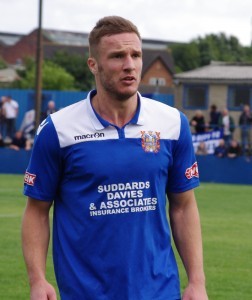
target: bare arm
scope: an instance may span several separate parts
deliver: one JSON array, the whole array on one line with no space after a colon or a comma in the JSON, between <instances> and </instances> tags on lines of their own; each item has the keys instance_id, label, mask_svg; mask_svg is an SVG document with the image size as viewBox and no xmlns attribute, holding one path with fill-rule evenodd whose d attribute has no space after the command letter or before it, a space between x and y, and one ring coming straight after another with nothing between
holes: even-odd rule
<instances>
[{"instance_id":1,"label":"bare arm","mask_svg":"<svg viewBox=\"0 0 252 300\"><path fill-rule=\"evenodd\" d=\"M45 277L46 263L46 259L47 255L50 236L49 213L51 203L36 200L28 197L27 205L24 213L22 225L22 243L23 253L27 269L31 291L31 300L56 300L56 294L52 286L47 282Z\"/></svg>"},{"instance_id":2,"label":"bare arm","mask_svg":"<svg viewBox=\"0 0 252 300\"><path fill-rule=\"evenodd\" d=\"M183 296L183 300L208 300L205 288L205 277L203 267L203 258L202 243L200 221L197 205L193 190L181 193L170 193L168 196L170 205L169 206L169 212L172 231L176 246L184 265L188 278L188 285Z\"/></svg>"}]
</instances>

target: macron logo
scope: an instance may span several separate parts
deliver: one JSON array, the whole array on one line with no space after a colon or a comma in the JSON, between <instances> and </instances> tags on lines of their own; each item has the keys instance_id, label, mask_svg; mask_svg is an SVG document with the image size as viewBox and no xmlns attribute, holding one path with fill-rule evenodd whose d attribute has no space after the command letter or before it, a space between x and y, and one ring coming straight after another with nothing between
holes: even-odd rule
<instances>
[{"instance_id":1,"label":"macron logo","mask_svg":"<svg viewBox=\"0 0 252 300\"><path fill-rule=\"evenodd\" d=\"M26 172L24 178L24 183L28 184L26 185L34 186L35 182L36 175L32 174L28 172Z\"/></svg>"},{"instance_id":2,"label":"macron logo","mask_svg":"<svg viewBox=\"0 0 252 300\"><path fill-rule=\"evenodd\" d=\"M48 121L47 123L45 119L39 126L37 130L37 135L39 135L39 134L42 130L48 123Z\"/></svg>"},{"instance_id":3,"label":"macron logo","mask_svg":"<svg viewBox=\"0 0 252 300\"><path fill-rule=\"evenodd\" d=\"M78 140L93 139L97 139L105 137L105 134L101 132L96 132L92 134L86 134L74 136L74 139L78 141Z\"/></svg>"}]
</instances>

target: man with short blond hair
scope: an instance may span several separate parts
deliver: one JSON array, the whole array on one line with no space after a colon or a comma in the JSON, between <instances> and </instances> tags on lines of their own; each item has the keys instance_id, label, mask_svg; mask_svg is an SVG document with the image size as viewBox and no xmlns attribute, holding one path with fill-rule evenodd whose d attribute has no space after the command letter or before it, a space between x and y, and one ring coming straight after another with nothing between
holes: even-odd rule
<instances>
[{"instance_id":1,"label":"man with short blond hair","mask_svg":"<svg viewBox=\"0 0 252 300\"><path fill-rule=\"evenodd\" d=\"M202 246L199 215L193 189L199 185L198 171L187 118L176 109L144 97L138 91L142 68L142 43L136 27L129 21L117 16L101 18L90 34L90 55L87 62L90 70L95 77L96 89L90 92L85 100L78 102L51 115L39 126L34 144L32 156L26 173L24 194L29 196L22 225L23 248L31 289L31 300L56 299L54 289L47 281L45 275L45 265L49 239L49 210L54 202L53 250L55 272L62 300L181 300L178 270L171 244L172 234L188 275L188 284L183 296L182 300L207 300L203 267ZM169 211L172 233L167 218L167 195L169 200Z\"/></svg>"}]
</instances>

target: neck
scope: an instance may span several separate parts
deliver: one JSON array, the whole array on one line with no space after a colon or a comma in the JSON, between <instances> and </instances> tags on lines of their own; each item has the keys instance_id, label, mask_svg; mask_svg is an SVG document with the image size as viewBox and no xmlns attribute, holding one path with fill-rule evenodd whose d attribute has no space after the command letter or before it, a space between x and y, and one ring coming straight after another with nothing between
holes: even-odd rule
<instances>
[{"instance_id":1,"label":"neck","mask_svg":"<svg viewBox=\"0 0 252 300\"><path fill-rule=\"evenodd\" d=\"M130 121L133 117L136 112L137 108L137 94L127 99L128 100L120 101L120 100L102 96L98 94L97 94L92 98L92 103L93 107L98 114L105 120L109 122L114 125L118 126L120 128L122 127Z\"/></svg>"}]
</instances>

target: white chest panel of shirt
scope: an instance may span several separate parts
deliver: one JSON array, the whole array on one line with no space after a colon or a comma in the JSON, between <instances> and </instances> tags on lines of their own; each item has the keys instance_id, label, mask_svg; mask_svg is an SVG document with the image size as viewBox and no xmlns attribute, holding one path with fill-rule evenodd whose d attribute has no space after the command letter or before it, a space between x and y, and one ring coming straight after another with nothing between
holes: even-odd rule
<instances>
[{"instance_id":1,"label":"white chest panel of shirt","mask_svg":"<svg viewBox=\"0 0 252 300\"><path fill-rule=\"evenodd\" d=\"M104 127L98 119L91 105L89 97L88 98L59 111L51 116L53 122L58 136L61 148L67 147L67 146L82 142L113 139L118 139L119 137L117 129L113 126ZM125 138L141 138L143 131L149 132L150 131L160 133L160 139L166 139L177 140L179 137L181 126L179 111L175 109L159 102L141 97L141 107L137 124L130 124L125 127Z\"/></svg>"}]
</instances>

